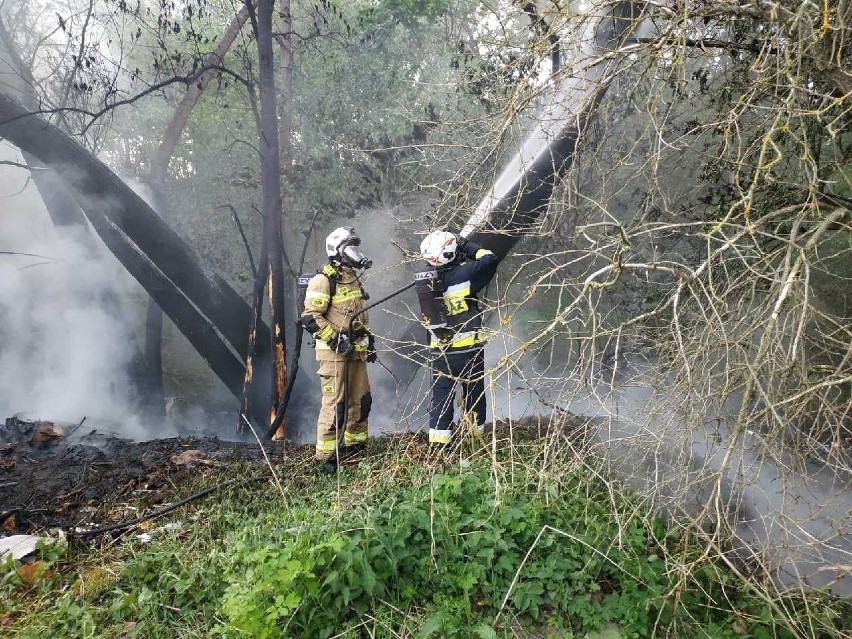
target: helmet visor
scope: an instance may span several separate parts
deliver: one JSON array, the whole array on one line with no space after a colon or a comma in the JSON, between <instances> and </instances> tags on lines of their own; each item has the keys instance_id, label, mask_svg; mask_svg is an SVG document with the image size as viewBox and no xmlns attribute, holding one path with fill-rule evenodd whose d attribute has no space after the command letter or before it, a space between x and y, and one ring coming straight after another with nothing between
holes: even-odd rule
<instances>
[{"instance_id":1,"label":"helmet visor","mask_svg":"<svg viewBox=\"0 0 852 639\"><path fill-rule=\"evenodd\" d=\"M341 251L341 256L348 265L355 268L370 268L372 264L372 261L368 260L358 247L357 245L351 244L344 247Z\"/></svg>"}]
</instances>

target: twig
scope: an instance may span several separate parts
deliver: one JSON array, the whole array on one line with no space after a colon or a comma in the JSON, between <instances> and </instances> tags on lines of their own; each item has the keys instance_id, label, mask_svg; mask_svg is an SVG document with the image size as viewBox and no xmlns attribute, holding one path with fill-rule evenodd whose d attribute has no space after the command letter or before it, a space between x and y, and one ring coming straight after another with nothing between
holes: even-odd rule
<instances>
[{"instance_id":1,"label":"twig","mask_svg":"<svg viewBox=\"0 0 852 639\"><path fill-rule=\"evenodd\" d=\"M270 470L276 484L283 499L286 499L286 494L280 482L268 456L266 451L251 422L246 418L244 413L241 413L240 416L250 429L256 440L261 450L265 460Z\"/></svg>"},{"instance_id":2,"label":"twig","mask_svg":"<svg viewBox=\"0 0 852 639\"><path fill-rule=\"evenodd\" d=\"M226 208L230 209L234 221L244 245L253 275L256 277L257 273L257 269L254 260L253 255L242 225L235 208L230 204L226 204L216 208Z\"/></svg>"}]
</instances>

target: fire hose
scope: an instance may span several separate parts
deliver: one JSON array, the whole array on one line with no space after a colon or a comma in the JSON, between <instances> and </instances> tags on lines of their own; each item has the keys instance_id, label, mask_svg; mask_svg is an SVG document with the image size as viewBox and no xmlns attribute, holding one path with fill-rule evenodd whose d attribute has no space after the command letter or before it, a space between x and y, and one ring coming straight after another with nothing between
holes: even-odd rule
<instances>
[{"instance_id":1,"label":"fire hose","mask_svg":"<svg viewBox=\"0 0 852 639\"><path fill-rule=\"evenodd\" d=\"M269 477L256 477L243 480L234 479L219 483L191 495L169 505L136 518L113 524L93 529L75 531L69 534L81 538L89 537L127 529L148 521L162 516L174 510L191 502L206 496L220 489L235 485L240 486L259 481L267 481Z\"/></svg>"},{"instance_id":2,"label":"fire hose","mask_svg":"<svg viewBox=\"0 0 852 639\"><path fill-rule=\"evenodd\" d=\"M75 531L74 535L81 538L90 537L102 534L124 530L164 515L180 507L210 494L218 490L235 485L239 486L254 482L267 480L267 477L256 477L240 481L236 480L229 480L207 488L167 506L137 518L89 530ZM386 296L366 306L351 316L349 323L348 334L355 319L368 310L377 306L399 295L414 286L416 282L411 282ZM293 389L294 374L290 379L283 399L267 437L271 438L282 420ZM344 404L348 412L348 370L350 359L347 358L344 365ZM302 331L298 332L299 340L295 346L297 358L300 351ZM395 375L381 361L375 360L395 379Z\"/></svg>"},{"instance_id":3,"label":"fire hose","mask_svg":"<svg viewBox=\"0 0 852 639\"><path fill-rule=\"evenodd\" d=\"M271 439L283 421L293 390L295 378L295 370L290 378L283 398L277 410L275 418L267 431L266 439ZM353 314L344 333L349 337L354 320L365 312L401 294L414 286L416 282L412 282L365 306L357 312ZM348 414L348 385L349 359L347 356L344 366L344 380L343 393L345 410L344 415ZM303 333L303 328L300 321L297 321L297 337L295 345L294 361L297 362L301 351L301 344ZM376 361L390 374L393 379L399 383L396 377L388 367L377 359Z\"/></svg>"}]
</instances>

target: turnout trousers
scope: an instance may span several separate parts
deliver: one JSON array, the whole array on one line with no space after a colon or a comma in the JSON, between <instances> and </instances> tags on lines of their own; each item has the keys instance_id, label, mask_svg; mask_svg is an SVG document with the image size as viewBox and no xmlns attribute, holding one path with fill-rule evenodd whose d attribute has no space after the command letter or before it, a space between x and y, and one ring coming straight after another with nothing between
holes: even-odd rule
<instances>
[{"instance_id":1,"label":"turnout trousers","mask_svg":"<svg viewBox=\"0 0 852 639\"><path fill-rule=\"evenodd\" d=\"M315 459L319 461L327 461L334 458L339 440L342 435L344 447L366 443L368 432L368 419L372 403L366 362L359 358L348 360L341 358L320 360L318 372L321 389L321 406L318 417ZM348 373L348 378L345 385L344 380Z\"/></svg>"},{"instance_id":2,"label":"turnout trousers","mask_svg":"<svg viewBox=\"0 0 852 639\"><path fill-rule=\"evenodd\" d=\"M450 348L436 353L432 365L432 394L430 404L430 420L429 443L446 444L451 441L454 428L453 422L454 400L457 386L461 387L464 410L471 422L481 430L485 422L486 405L484 371L484 347L466 349L462 352L453 352Z\"/></svg>"}]
</instances>

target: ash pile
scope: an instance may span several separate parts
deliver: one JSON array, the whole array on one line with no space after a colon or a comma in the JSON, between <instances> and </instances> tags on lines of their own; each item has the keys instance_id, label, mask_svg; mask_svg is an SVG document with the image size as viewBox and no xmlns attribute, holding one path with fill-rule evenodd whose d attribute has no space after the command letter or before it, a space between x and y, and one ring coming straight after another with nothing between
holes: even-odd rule
<instances>
[{"instance_id":1,"label":"ash pile","mask_svg":"<svg viewBox=\"0 0 852 639\"><path fill-rule=\"evenodd\" d=\"M0 427L0 536L32 532L50 528L72 528L112 520L167 501L177 488L222 465L239 462L262 463L262 452L255 444L220 440L214 437L192 438L178 437L138 442L119 437L113 433L92 427L84 420L79 423L65 423L9 417Z\"/></svg>"}]
</instances>

